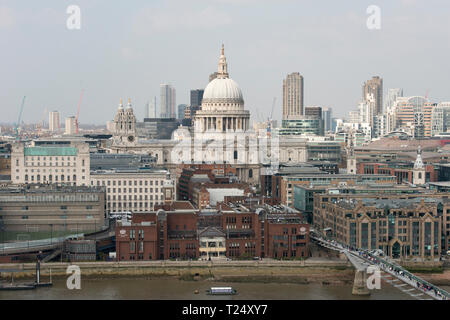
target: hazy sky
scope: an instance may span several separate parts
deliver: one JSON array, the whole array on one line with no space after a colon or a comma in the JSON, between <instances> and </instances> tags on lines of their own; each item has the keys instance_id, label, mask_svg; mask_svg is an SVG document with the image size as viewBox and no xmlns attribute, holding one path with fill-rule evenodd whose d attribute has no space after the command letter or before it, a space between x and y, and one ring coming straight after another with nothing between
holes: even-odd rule
<instances>
[{"instance_id":1,"label":"hazy sky","mask_svg":"<svg viewBox=\"0 0 450 320\"><path fill-rule=\"evenodd\" d=\"M450 101L450 0L390 0L386 1L344 0L339 1L279 0L135 0L125 1L91 0L47 0L34 1L0 0L0 122L16 122L23 94L27 96L23 118L28 123L42 120L45 109L61 111L62 118L75 114L81 89L85 90L79 122L102 124L114 117L120 98L131 99L138 120L143 120L145 103L156 96L159 105L159 83L169 83L175 86L177 93L177 104L189 103L189 90L206 87L209 74L216 71L221 44L224 43L230 75L241 87L247 108L255 121L269 117L273 97L278 97L273 117L280 119L282 106L282 80L288 73L299 72L304 76L305 104L332 107L335 115L342 116L355 107L361 98L363 82L375 75L383 77L385 93L387 88L402 87L405 95L428 95L434 101ZM369 5L378 5L381 9L381 30L370 30L365 26L368 15L365 11ZM81 8L81 30L67 30L67 7L74 4Z\"/></svg>"}]
</instances>

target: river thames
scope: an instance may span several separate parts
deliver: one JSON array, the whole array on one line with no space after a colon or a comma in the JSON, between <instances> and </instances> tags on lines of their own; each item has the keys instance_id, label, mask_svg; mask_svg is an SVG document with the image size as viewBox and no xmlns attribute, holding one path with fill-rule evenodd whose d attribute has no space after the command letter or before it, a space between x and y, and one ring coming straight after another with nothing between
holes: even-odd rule
<instances>
[{"instance_id":1,"label":"river thames","mask_svg":"<svg viewBox=\"0 0 450 320\"><path fill-rule=\"evenodd\" d=\"M67 290L65 279L54 280L52 287L21 291L0 291L0 299L27 300L37 300L41 299L56 300L72 300L85 299L89 300L134 299L142 300L153 299L173 300L220 299L234 300L245 299L274 300L366 300L378 300L382 299L395 300L415 299L383 281L381 290L372 290L370 296L366 297L352 296L352 285L291 284L287 283L227 283L211 281L186 281L175 279L118 278L114 279L82 279L80 290ZM213 286L231 286L237 290L239 294L232 296L208 296L205 291ZM447 291L450 287L443 287ZM198 290L198 294L193 293Z\"/></svg>"}]
</instances>

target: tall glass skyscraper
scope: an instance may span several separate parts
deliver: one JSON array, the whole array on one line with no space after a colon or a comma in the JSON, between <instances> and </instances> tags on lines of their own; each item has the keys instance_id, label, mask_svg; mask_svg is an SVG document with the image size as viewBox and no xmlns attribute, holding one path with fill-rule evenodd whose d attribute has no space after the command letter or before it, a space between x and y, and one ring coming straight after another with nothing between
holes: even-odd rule
<instances>
[{"instance_id":1,"label":"tall glass skyscraper","mask_svg":"<svg viewBox=\"0 0 450 320\"><path fill-rule=\"evenodd\" d=\"M169 84L161 84L160 87L160 95L161 97L160 102L161 110L160 117L163 118L176 118L176 111L175 107L176 103L176 92L174 87Z\"/></svg>"}]
</instances>

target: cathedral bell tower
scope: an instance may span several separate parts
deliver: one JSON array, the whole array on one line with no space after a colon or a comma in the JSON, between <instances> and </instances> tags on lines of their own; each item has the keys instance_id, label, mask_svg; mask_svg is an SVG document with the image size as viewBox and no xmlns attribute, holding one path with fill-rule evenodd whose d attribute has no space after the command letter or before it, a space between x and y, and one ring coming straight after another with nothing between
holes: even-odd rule
<instances>
[{"instance_id":1,"label":"cathedral bell tower","mask_svg":"<svg viewBox=\"0 0 450 320\"><path fill-rule=\"evenodd\" d=\"M129 99L126 109L124 109L121 99L114 121L115 125L114 138L114 144L119 145L135 145L136 141L136 118L134 114L132 109L131 100Z\"/></svg>"}]
</instances>

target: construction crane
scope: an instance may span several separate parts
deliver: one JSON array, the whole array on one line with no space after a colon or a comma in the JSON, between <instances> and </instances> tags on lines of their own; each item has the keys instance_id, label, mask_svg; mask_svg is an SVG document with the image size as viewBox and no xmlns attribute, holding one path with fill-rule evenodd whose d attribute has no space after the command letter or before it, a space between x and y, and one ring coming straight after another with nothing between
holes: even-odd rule
<instances>
[{"instance_id":1,"label":"construction crane","mask_svg":"<svg viewBox=\"0 0 450 320\"><path fill-rule=\"evenodd\" d=\"M272 126L272 118L274 109L276 102L276 97L274 97L273 100L271 113L269 118L268 119L267 135L270 137L271 136Z\"/></svg>"},{"instance_id":2,"label":"construction crane","mask_svg":"<svg viewBox=\"0 0 450 320\"><path fill-rule=\"evenodd\" d=\"M78 119L79 119L80 108L82 100L84 89L82 89L79 102L77 110L77 114L75 119L76 129L76 134L80 133L79 132L79 123Z\"/></svg>"},{"instance_id":3,"label":"construction crane","mask_svg":"<svg viewBox=\"0 0 450 320\"><path fill-rule=\"evenodd\" d=\"M18 120L16 124L15 125L14 130L16 138L17 141L19 138L19 127L21 122L22 116L24 105L25 100L26 96L24 96L22 100L21 106L20 108Z\"/></svg>"}]
</instances>

